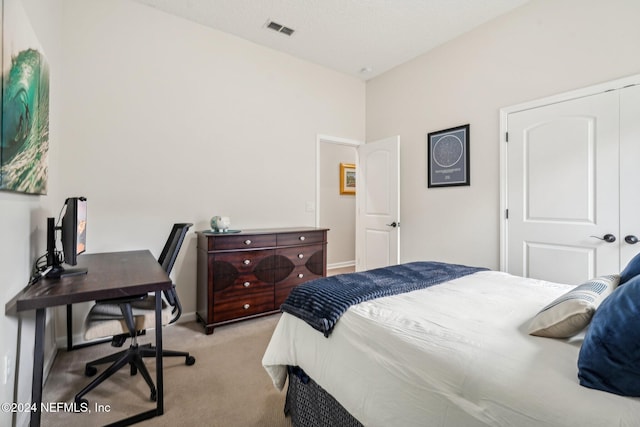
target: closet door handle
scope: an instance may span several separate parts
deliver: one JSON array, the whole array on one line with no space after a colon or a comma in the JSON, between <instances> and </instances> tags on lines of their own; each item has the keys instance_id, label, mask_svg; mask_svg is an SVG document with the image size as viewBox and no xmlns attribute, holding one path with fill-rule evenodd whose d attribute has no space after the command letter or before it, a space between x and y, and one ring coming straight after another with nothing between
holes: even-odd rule
<instances>
[{"instance_id":1,"label":"closet door handle","mask_svg":"<svg viewBox=\"0 0 640 427\"><path fill-rule=\"evenodd\" d=\"M639 240L638 239L635 235L626 235L624 239L626 243L630 244L634 244L638 243Z\"/></svg>"},{"instance_id":2,"label":"closet door handle","mask_svg":"<svg viewBox=\"0 0 640 427\"><path fill-rule=\"evenodd\" d=\"M594 236L589 236L592 237L597 238L597 239L605 241L609 243L612 243L616 241L616 239L615 235L611 234L606 234L602 237Z\"/></svg>"}]
</instances>

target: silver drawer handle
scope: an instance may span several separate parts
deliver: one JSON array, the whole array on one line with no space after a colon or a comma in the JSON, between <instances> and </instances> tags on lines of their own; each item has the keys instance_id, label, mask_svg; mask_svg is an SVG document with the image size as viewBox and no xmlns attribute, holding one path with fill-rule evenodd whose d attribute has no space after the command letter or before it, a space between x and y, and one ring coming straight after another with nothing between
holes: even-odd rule
<instances>
[{"instance_id":1,"label":"silver drawer handle","mask_svg":"<svg viewBox=\"0 0 640 427\"><path fill-rule=\"evenodd\" d=\"M249 245L253 242L249 239L248 239L244 241L245 246L246 245Z\"/></svg>"},{"instance_id":2,"label":"silver drawer handle","mask_svg":"<svg viewBox=\"0 0 640 427\"><path fill-rule=\"evenodd\" d=\"M302 254L298 254L298 258L300 259L303 259L304 258L304 254L300 253Z\"/></svg>"},{"instance_id":3,"label":"silver drawer handle","mask_svg":"<svg viewBox=\"0 0 640 427\"><path fill-rule=\"evenodd\" d=\"M244 265L249 265L251 262L251 260L247 259L246 258L243 262Z\"/></svg>"},{"instance_id":4,"label":"silver drawer handle","mask_svg":"<svg viewBox=\"0 0 640 427\"><path fill-rule=\"evenodd\" d=\"M300 273L299 273L297 277L299 278L303 278L304 276L304 274Z\"/></svg>"},{"instance_id":5,"label":"silver drawer handle","mask_svg":"<svg viewBox=\"0 0 640 427\"><path fill-rule=\"evenodd\" d=\"M301 236L300 235L299 240L302 241L306 240L305 236Z\"/></svg>"},{"instance_id":6,"label":"silver drawer handle","mask_svg":"<svg viewBox=\"0 0 640 427\"><path fill-rule=\"evenodd\" d=\"M244 282L243 285L244 287L248 287L250 286L250 282L246 281L248 282Z\"/></svg>"},{"instance_id":7,"label":"silver drawer handle","mask_svg":"<svg viewBox=\"0 0 640 427\"><path fill-rule=\"evenodd\" d=\"M248 304L244 304L243 308L245 309L245 310L250 308L250 305Z\"/></svg>"}]
</instances>

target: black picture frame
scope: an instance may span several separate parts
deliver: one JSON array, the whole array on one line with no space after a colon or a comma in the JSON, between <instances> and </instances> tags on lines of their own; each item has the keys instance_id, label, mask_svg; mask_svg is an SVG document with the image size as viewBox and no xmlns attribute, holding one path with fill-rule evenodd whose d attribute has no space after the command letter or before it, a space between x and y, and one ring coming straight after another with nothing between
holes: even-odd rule
<instances>
[{"instance_id":1,"label":"black picture frame","mask_svg":"<svg viewBox=\"0 0 640 427\"><path fill-rule=\"evenodd\" d=\"M426 142L427 148L427 186L431 188L435 187L470 186L470 154L469 150L470 136L470 125L466 124L446 129L428 133Z\"/></svg>"}]
</instances>

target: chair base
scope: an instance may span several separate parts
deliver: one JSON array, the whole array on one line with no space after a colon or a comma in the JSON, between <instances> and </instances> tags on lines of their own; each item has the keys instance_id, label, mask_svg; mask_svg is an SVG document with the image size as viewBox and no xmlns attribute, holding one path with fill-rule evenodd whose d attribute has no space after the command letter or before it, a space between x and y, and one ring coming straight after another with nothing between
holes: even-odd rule
<instances>
[{"instance_id":1,"label":"chair base","mask_svg":"<svg viewBox=\"0 0 640 427\"><path fill-rule=\"evenodd\" d=\"M130 372L132 376L140 372L150 389L150 400L155 401L157 392L156 388L146 367L143 360L144 357L156 357L156 347L150 344L140 345L134 344L127 349L93 361L89 362L85 365L85 376L94 376L97 372L96 365L108 363L112 363L109 367L78 393L75 397L75 404L88 403L84 396L127 364L130 365ZM168 350L162 350L162 357L185 357L185 364L188 366L195 364L195 358L187 352L183 352Z\"/></svg>"},{"instance_id":2,"label":"chair base","mask_svg":"<svg viewBox=\"0 0 640 427\"><path fill-rule=\"evenodd\" d=\"M191 366L195 363L196 359L187 352L183 352L171 350L162 350L162 357L185 357L185 365ZM140 347L140 352L143 357L156 357L156 347L149 344Z\"/></svg>"}]
</instances>

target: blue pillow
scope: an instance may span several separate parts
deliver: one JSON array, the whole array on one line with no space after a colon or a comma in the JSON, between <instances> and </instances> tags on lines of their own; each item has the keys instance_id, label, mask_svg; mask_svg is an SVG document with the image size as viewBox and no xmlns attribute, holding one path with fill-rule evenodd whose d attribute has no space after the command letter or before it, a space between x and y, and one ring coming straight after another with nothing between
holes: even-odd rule
<instances>
[{"instance_id":1,"label":"blue pillow","mask_svg":"<svg viewBox=\"0 0 640 427\"><path fill-rule=\"evenodd\" d=\"M620 274L620 281L619 285L621 285L628 281L634 277L640 274L640 253L638 253L627 265L624 270Z\"/></svg>"},{"instance_id":2,"label":"blue pillow","mask_svg":"<svg viewBox=\"0 0 640 427\"><path fill-rule=\"evenodd\" d=\"M582 386L605 391L625 396L640 397L640 276L636 276L627 282L624 286L620 286L602 302L592 319L580 351L578 361L578 377Z\"/></svg>"}]
</instances>

